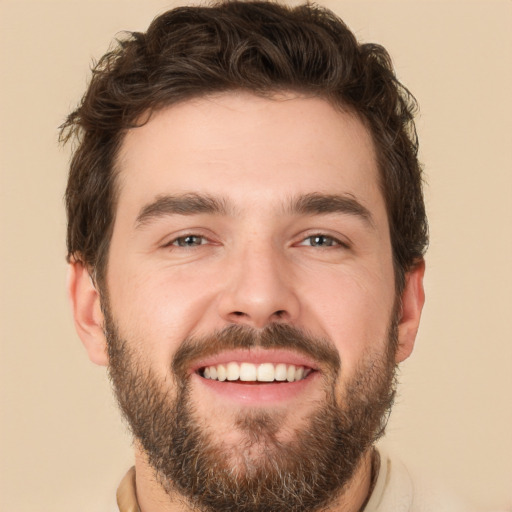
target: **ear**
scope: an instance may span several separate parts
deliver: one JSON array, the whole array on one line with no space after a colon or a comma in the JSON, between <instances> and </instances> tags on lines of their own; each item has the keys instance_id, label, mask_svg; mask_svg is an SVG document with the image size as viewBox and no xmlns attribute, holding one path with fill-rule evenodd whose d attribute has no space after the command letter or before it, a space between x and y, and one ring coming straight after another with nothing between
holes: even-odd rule
<instances>
[{"instance_id":1,"label":"ear","mask_svg":"<svg viewBox=\"0 0 512 512\"><path fill-rule=\"evenodd\" d=\"M398 349L395 357L397 363L404 361L412 353L419 325L421 314L425 300L423 284L423 280L425 269L425 263L423 259L412 268L406 275L406 280L401 299L402 299L401 315L398 326Z\"/></svg>"},{"instance_id":2,"label":"ear","mask_svg":"<svg viewBox=\"0 0 512 512\"><path fill-rule=\"evenodd\" d=\"M68 279L67 286L68 296L72 306L75 327L78 334L88 353L90 360L96 364L105 366L108 364L107 345L103 329L104 318L101 309L100 300L100 296L87 268L80 262L75 261L70 263L68 271Z\"/></svg>"}]
</instances>

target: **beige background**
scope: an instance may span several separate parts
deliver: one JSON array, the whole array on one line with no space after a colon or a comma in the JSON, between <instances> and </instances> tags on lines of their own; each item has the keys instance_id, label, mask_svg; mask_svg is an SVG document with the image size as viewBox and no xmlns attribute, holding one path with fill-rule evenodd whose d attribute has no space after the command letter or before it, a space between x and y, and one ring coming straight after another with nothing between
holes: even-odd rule
<instances>
[{"instance_id":1,"label":"beige background","mask_svg":"<svg viewBox=\"0 0 512 512\"><path fill-rule=\"evenodd\" d=\"M350 2L332 1L327 3L339 13L362 40L382 42L391 52L400 77L418 97L422 111L418 124L428 181L426 193L432 234L426 281L427 303L415 352L401 372L401 393L389 426L386 443L406 461L434 475L482 509L512 507L512 342L510 323L512 307L512 1L466 1ZM118 481L131 462L130 442L112 399L104 370L89 363L73 328L65 295L65 223L62 200L69 154L56 146L57 127L82 94L91 58L102 55L114 34L122 29L144 30L154 15L174 4L163 1L52 1L0 0L0 50L1 54L0 111L1 226L0 471L0 511L106 511Z\"/></svg>"}]
</instances>

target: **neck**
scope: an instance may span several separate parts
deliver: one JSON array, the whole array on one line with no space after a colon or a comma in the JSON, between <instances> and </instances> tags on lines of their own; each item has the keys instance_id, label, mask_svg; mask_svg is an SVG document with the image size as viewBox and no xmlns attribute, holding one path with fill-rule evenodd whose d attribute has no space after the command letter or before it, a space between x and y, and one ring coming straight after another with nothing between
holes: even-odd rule
<instances>
[{"instance_id":1,"label":"neck","mask_svg":"<svg viewBox=\"0 0 512 512\"><path fill-rule=\"evenodd\" d=\"M192 512L193 507L189 506L184 498L179 495L170 496L156 479L154 470L149 463L145 454L140 448L136 446L135 455L136 481L136 493L141 512ZM374 451L372 447L363 456L353 476L340 496L326 509L321 509L327 512L362 512L372 490L372 463Z\"/></svg>"}]
</instances>

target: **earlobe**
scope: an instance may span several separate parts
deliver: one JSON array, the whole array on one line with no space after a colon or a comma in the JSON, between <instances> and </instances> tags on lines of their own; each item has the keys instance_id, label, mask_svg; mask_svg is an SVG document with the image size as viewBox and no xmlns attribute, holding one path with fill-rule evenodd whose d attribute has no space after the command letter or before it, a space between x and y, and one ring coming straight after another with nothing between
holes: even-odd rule
<instances>
[{"instance_id":1,"label":"earlobe","mask_svg":"<svg viewBox=\"0 0 512 512\"><path fill-rule=\"evenodd\" d=\"M104 318L101 309L100 296L92 279L87 268L80 262L74 261L69 264L68 273L68 280L67 284L68 296L71 303L75 327L78 334L88 353L90 360L96 364L105 366L108 364L107 345L103 327Z\"/></svg>"},{"instance_id":2,"label":"earlobe","mask_svg":"<svg viewBox=\"0 0 512 512\"><path fill-rule=\"evenodd\" d=\"M425 300L423 284L423 280L425 269L425 263L423 259L413 267L406 275L406 281L402 296L401 315L398 326L398 338L399 342L396 357L396 362L399 363L409 357L413 350L417 332L418 331L421 314Z\"/></svg>"}]
</instances>

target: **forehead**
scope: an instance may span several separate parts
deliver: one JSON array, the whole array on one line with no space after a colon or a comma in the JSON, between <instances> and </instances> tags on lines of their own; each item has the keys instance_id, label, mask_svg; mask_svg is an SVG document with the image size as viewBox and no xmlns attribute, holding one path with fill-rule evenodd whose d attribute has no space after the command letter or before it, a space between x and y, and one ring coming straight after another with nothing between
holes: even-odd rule
<instances>
[{"instance_id":1,"label":"forehead","mask_svg":"<svg viewBox=\"0 0 512 512\"><path fill-rule=\"evenodd\" d=\"M254 204L263 207L297 195L314 192L350 194L371 209L382 205L380 213L385 216L373 143L367 129L355 115L334 107L326 100L289 94L264 99L251 94L230 92L187 101L155 112L147 123L140 127L129 130L124 139L117 161L119 193L118 210L136 216L138 208L162 194L204 193L230 199L241 210Z\"/></svg>"}]
</instances>

